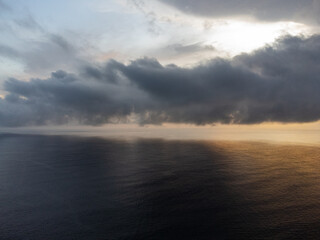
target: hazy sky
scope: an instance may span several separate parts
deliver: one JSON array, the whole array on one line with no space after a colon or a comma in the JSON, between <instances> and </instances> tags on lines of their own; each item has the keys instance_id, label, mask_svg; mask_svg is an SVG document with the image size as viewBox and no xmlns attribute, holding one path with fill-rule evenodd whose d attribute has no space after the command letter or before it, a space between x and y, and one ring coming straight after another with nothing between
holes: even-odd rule
<instances>
[{"instance_id":1,"label":"hazy sky","mask_svg":"<svg viewBox=\"0 0 320 240\"><path fill-rule=\"evenodd\" d=\"M268 122L312 122L320 119L320 37L319 33L320 15L320 2L316 0L223 0L73 0L57 0L53 1L33 0L0 0L0 126L20 126L58 124L72 124L99 125L107 123L137 123L141 124L188 123L199 125L221 123L253 124Z\"/></svg>"}]
</instances>

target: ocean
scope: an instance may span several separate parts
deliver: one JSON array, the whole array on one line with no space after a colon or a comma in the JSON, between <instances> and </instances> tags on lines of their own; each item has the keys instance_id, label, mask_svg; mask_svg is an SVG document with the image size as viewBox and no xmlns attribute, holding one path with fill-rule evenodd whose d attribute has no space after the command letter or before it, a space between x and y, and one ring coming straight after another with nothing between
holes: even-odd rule
<instances>
[{"instance_id":1,"label":"ocean","mask_svg":"<svg viewBox=\"0 0 320 240\"><path fill-rule=\"evenodd\" d=\"M295 144L267 143L254 141L171 140L138 138L123 139L95 137L0 134L0 239L17 240L44 240L57 239L61 240L102 239L114 240L127 239L196 239L320 239L320 147Z\"/></svg>"}]
</instances>

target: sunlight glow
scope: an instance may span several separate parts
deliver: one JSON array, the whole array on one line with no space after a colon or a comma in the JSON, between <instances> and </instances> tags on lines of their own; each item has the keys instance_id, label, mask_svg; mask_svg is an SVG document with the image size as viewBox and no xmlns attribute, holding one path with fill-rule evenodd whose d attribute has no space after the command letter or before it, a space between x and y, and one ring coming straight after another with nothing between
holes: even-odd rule
<instances>
[{"instance_id":1,"label":"sunlight glow","mask_svg":"<svg viewBox=\"0 0 320 240\"><path fill-rule=\"evenodd\" d=\"M264 46L266 44L271 43L279 37L287 34L296 35L304 34L307 35L311 34L311 30L305 25L292 22L264 23L252 22L228 21L223 24L214 27L211 32L210 39L211 44L219 49L228 53L232 56L236 55L243 52L249 52L260 47Z\"/></svg>"}]
</instances>

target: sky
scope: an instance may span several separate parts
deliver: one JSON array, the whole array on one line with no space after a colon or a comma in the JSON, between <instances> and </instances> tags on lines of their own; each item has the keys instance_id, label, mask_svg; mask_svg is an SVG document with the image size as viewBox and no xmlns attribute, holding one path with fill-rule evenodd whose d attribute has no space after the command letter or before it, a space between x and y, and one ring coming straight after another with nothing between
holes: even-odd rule
<instances>
[{"instance_id":1,"label":"sky","mask_svg":"<svg viewBox=\"0 0 320 240\"><path fill-rule=\"evenodd\" d=\"M30 0L0 0L0 127L42 126L55 125L78 125L95 126L121 124L155 125L168 124L189 124L197 126L224 124L249 125L272 123L311 123L320 121L320 2L316 0L227 0L223 1L211 0L59 0L52 1Z\"/></svg>"}]
</instances>

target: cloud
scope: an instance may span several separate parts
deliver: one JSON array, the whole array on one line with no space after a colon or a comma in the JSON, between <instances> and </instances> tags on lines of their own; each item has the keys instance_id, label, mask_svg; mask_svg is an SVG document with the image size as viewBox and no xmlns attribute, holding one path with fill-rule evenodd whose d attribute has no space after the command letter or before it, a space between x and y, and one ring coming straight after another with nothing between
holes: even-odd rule
<instances>
[{"instance_id":1,"label":"cloud","mask_svg":"<svg viewBox=\"0 0 320 240\"><path fill-rule=\"evenodd\" d=\"M14 48L4 45L0 45L0 56L3 56L11 58L19 58L19 55L18 50L17 52Z\"/></svg>"},{"instance_id":2,"label":"cloud","mask_svg":"<svg viewBox=\"0 0 320 240\"><path fill-rule=\"evenodd\" d=\"M11 9L8 5L1 0L0 1L0 13L4 11L10 11Z\"/></svg>"},{"instance_id":3,"label":"cloud","mask_svg":"<svg viewBox=\"0 0 320 240\"><path fill-rule=\"evenodd\" d=\"M34 19L32 15L27 15L26 17L17 19L14 20L15 23L22 28L32 30L38 30L44 32L44 31L41 25Z\"/></svg>"},{"instance_id":4,"label":"cloud","mask_svg":"<svg viewBox=\"0 0 320 240\"><path fill-rule=\"evenodd\" d=\"M158 0L176 8L186 13L208 17L212 17L216 18L238 16L251 16L257 19L267 21L293 20L302 21L311 21L319 23L320 4L318 0L303 0L305 1L297 0L245 0L241 1L235 0L227 0L223 1L215 0L200 0L196 1L188 0Z\"/></svg>"},{"instance_id":5,"label":"cloud","mask_svg":"<svg viewBox=\"0 0 320 240\"><path fill-rule=\"evenodd\" d=\"M153 33L151 34L159 35L161 32L162 31L160 27L158 26L157 21L157 17L155 13L155 12L147 10L145 7L146 4L144 0L132 0L127 2L130 4L131 4L139 11L144 15L147 20L148 24L148 32Z\"/></svg>"},{"instance_id":6,"label":"cloud","mask_svg":"<svg viewBox=\"0 0 320 240\"><path fill-rule=\"evenodd\" d=\"M272 45L266 46L250 54L239 55L232 59L225 59L217 58L190 68L184 68L173 65L162 66L156 59L142 58L127 64L112 60L101 66L93 64L84 66L78 74L72 74L61 71L54 72L49 79L32 79L28 82L12 79L5 82L4 87L8 94L4 99L0 99L0 125L6 126L36 125L74 123L93 125L108 123L137 121L142 124L160 124L164 122L202 124L220 123L233 124L249 124L267 122L308 122L320 120L320 36L316 35L308 38L288 36L280 39Z\"/></svg>"},{"instance_id":7,"label":"cloud","mask_svg":"<svg viewBox=\"0 0 320 240\"><path fill-rule=\"evenodd\" d=\"M198 43L184 45L182 44L172 44L167 46L166 49L176 54L181 54L181 55L193 53L200 52L208 52L215 51L215 48L211 45L204 45L198 42Z\"/></svg>"},{"instance_id":8,"label":"cloud","mask_svg":"<svg viewBox=\"0 0 320 240\"><path fill-rule=\"evenodd\" d=\"M205 60L206 59L210 59L219 54L219 51L212 45L199 42L194 43L190 44L189 43L183 44L185 43L177 42L179 43L174 43L166 45L157 49L148 52L148 56L156 57L162 62L170 63L173 62L182 62L185 64L192 64L197 63L201 59Z\"/></svg>"},{"instance_id":9,"label":"cloud","mask_svg":"<svg viewBox=\"0 0 320 240\"><path fill-rule=\"evenodd\" d=\"M37 21L35 17L31 14L16 14L14 9L8 16L3 18L0 25L0 29L2 30L2 38L0 41L0 58L4 58L4 63L6 64L8 60L16 65L22 66L21 72L22 72L34 75L46 75L50 71L57 69L68 67L68 70L76 68L88 59L90 58L90 51L91 49L86 39L71 31L61 31L57 33L51 31L47 27L43 27L41 23ZM0 0L0 9L2 5ZM14 71L12 74L15 75Z\"/></svg>"},{"instance_id":10,"label":"cloud","mask_svg":"<svg viewBox=\"0 0 320 240\"><path fill-rule=\"evenodd\" d=\"M0 44L0 56L1 56L22 62L28 72L39 73L45 73L49 68L49 70L63 67L67 65L70 66L75 66L82 62L81 57L78 55L79 51L76 46L70 44L66 39L61 36L57 34L44 34L42 41L30 40L28 42L28 48L23 48L13 47L4 44Z\"/></svg>"}]
</instances>

